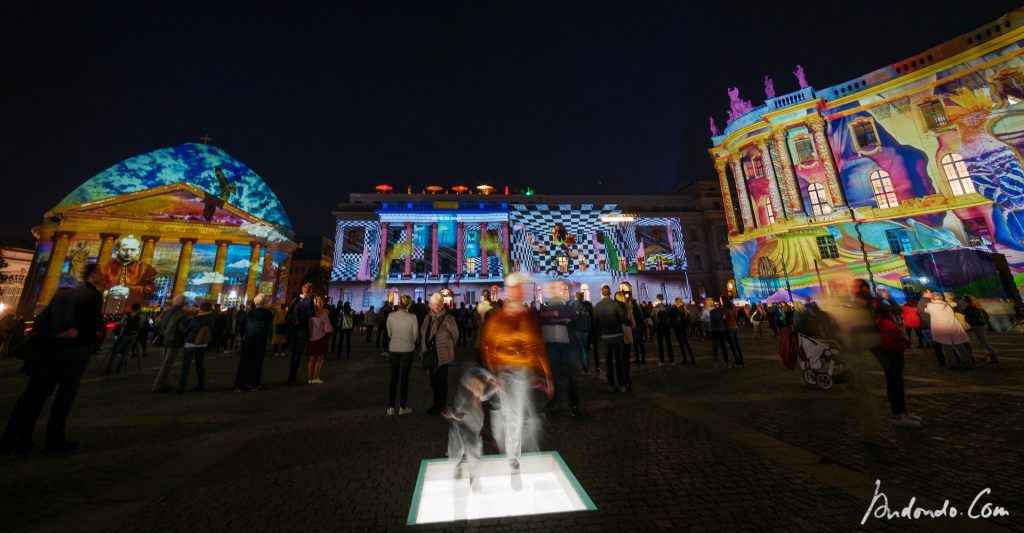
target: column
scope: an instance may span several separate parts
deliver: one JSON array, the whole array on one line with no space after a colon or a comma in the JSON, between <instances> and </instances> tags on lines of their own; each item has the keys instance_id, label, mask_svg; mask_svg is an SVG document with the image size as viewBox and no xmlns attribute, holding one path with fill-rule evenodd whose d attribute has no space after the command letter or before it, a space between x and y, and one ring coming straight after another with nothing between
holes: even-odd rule
<instances>
[{"instance_id":1,"label":"column","mask_svg":"<svg viewBox=\"0 0 1024 533\"><path fill-rule=\"evenodd\" d=\"M217 249L213 266L216 277L219 281L210 285L209 296L211 302L215 303L219 301L219 297L222 291L228 247L232 242L225 240L216 240Z\"/></svg>"},{"instance_id":2,"label":"column","mask_svg":"<svg viewBox=\"0 0 1024 533\"><path fill-rule=\"evenodd\" d=\"M259 263L262 246L260 242L251 242L250 245L251 248L249 262L249 268L247 277L245 298L244 303L251 301L256 295L257 284L259 273Z\"/></svg>"},{"instance_id":3,"label":"column","mask_svg":"<svg viewBox=\"0 0 1024 533\"><path fill-rule=\"evenodd\" d=\"M501 223L503 254L503 265L511 264L510 235L509 221L502 221ZM506 275L509 272L505 272Z\"/></svg>"},{"instance_id":4,"label":"column","mask_svg":"<svg viewBox=\"0 0 1024 533\"><path fill-rule=\"evenodd\" d=\"M781 182L782 194L789 208L789 213L795 214L804 212L801 192L798 185L790 156L787 137L785 128L779 127L772 130L772 135L774 142L770 144L773 160L778 162L782 172L782 178Z\"/></svg>"},{"instance_id":5,"label":"column","mask_svg":"<svg viewBox=\"0 0 1024 533\"><path fill-rule=\"evenodd\" d=\"M140 256L140 262L147 264L152 265L155 249L156 242L159 240L159 236L144 235L142 238L142 248Z\"/></svg>"},{"instance_id":6,"label":"column","mask_svg":"<svg viewBox=\"0 0 1024 533\"><path fill-rule=\"evenodd\" d=\"M744 231L749 231L756 227L748 193L746 187L744 174L740 155L732 155L729 159L732 166L734 180L736 184L737 193L743 224Z\"/></svg>"},{"instance_id":7,"label":"column","mask_svg":"<svg viewBox=\"0 0 1024 533\"><path fill-rule=\"evenodd\" d=\"M413 222L405 222L407 252L406 250L405 256L403 278L406 279L411 279L412 275L412 257L414 248L413 247Z\"/></svg>"},{"instance_id":8,"label":"column","mask_svg":"<svg viewBox=\"0 0 1024 533\"><path fill-rule=\"evenodd\" d=\"M431 225L432 258L431 259L432 264L431 273L431 279L439 279L439 248L438 223L434 221Z\"/></svg>"},{"instance_id":9,"label":"column","mask_svg":"<svg viewBox=\"0 0 1024 533\"><path fill-rule=\"evenodd\" d=\"M825 172L830 199L833 206L841 206L845 205L843 198L841 186L839 182L838 175L830 145L825 135L824 128L825 122L823 118L818 115L812 115L807 118L806 122L812 131L817 154Z\"/></svg>"},{"instance_id":10,"label":"column","mask_svg":"<svg viewBox=\"0 0 1024 533\"><path fill-rule=\"evenodd\" d=\"M101 267L111 260L115 242L119 235L110 233L100 233L101 243L97 258L97 262Z\"/></svg>"},{"instance_id":11,"label":"column","mask_svg":"<svg viewBox=\"0 0 1024 533\"><path fill-rule=\"evenodd\" d=\"M464 223L460 222L457 222L456 249L457 260L456 271L456 276L461 277L463 272L464 258Z\"/></svg>"},{"instance_id":12,"label":"column","mask_svg":"<svg viewBox=\"0 0 1024 533\"><path fill-rule=\"evenodd\" d=\"M58 287L63 267L66 259L70 238L73 234L72 232L62 231L58 231L53 234L52 239L54 243L37 300L36 309L38 310L47 305L55 294Z\"/></svg>"},{"instance_id":13,"label":"column","mask_svg":"<svg viewBox=\"0 0 1024 533\"><path fill-rule=\"evenodd\" d=\"M487 223L484 222L480 223L479 236L479 245L481 264L480 278L486 278L489 276L488 269L488 252L484 245L487 235Z\"/></svg>"},{"instance_id":14,"label":"column","mask_svg":"<svg viewBox=\"0 0 1024 533\"><path fill-rule=\"evenodd\" d=\"M175 278L171 297L172 299L183 294L187 283L194 243L198 240L194 238L182 238L180 241L182 245L180 251L176 269Z\"/></svg>"},{"instance_id":15,"label":"column","mask_svg":"<svg viewBox=\"0 0 1024 533\"><path fill-rule=\"evenodd\" d=\"M714 161L716 170L718 174L722 193L723 206L726 216L726 221L730 235L738 232L738 227L735 215L735 209L733 205L726 169L728 164L726 158L721 158Z\"/></svg>"},{"instance_id":16,"label":"column","mask_svg":"<svg viewBox=\"0 0 1024 533\"><path fill-rule=\"evenodd\" d=\"M378 276L386 280L386 274L390 265L386 265L387 259L388 226L388 222L380 222L380 258L378 270Z\"/></svg>"},{"instance_id":17,"label":"column","mask_svg":"<svg viewBox=\"0 0 1024 533\"><path fill-rule=\"evenodd\" d=\"M766 141L762 139L756 142L759 151L761 155L763 165L766 173L766 177L769 182L769 187L770 199L776 220L780 221L785 218L786 212L783 207L782 200L778 186L777 179Z\"/></svg>"}]
</instances>

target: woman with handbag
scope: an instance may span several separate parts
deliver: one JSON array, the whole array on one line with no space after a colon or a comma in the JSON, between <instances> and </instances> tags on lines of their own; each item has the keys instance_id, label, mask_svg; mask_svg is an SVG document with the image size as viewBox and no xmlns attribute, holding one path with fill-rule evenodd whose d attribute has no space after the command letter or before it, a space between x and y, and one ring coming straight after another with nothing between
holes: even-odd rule
<instances>
[{"instance_id":1,"label":"woman with handbag","mask_svg":"<svg viewBox=\"0 0 1024 533\"><path fill-rule=\"evenodd\" d=\"M412 409L407 407L409 375L413 355L419 334L419 328L415 316L408 311L412 304L412 299L407 295L401 295L399 300L397 308L386 315L387 319L385 324L386 342L385 346L389 360L390 369L387 412L389 416L397 414L406 415L411 413ZM398 408L396 410L396 392L400 392Z\"/></svg>"},{"instance_id":2,"label":"woman with handbag","mask_svg":"<svg viewBox=\"0 0 1024 533\"><path fill-rule=\"evenodd\" d=\"M433 405L427 412L431 415L439 415L447 403L448 375L449 364L455 360L455 346L459 337L458 325L454 317L446 311L441 293L434 293L430 298L430 311L421 324L420 348L423 361L424 369L428 371L433 394Z\"/></svg>"}]
</instances>

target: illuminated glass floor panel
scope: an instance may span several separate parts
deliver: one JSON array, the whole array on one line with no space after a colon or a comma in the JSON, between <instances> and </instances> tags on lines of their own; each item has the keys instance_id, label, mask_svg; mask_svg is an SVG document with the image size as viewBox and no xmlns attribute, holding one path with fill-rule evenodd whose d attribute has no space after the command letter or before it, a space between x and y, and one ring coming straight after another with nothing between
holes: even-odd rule
<instances>
[{"instance_id":1,"label":"illuminated glass floor panel","mask_svg":"<svg viewBox=\"0 0 1024 533\"><path fill-rule=\"evenodd\" d=\"M523 454L520 463L520 475L511 475L508 459L504 455L483 457L480 465L479 490L470 488L468 472L460 479L454 479L453 465L446 459L422 460L407 525L512 516L520 516L597 509L558 453L551 451Z\"/></svg>"}]
</instances>

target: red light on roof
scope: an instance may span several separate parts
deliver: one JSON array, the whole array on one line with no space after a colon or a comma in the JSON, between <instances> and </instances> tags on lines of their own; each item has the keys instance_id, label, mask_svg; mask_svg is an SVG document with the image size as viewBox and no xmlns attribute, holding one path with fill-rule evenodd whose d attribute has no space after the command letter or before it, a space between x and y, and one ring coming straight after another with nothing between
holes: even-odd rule
<instances>
[{"instance_id":1,"label":"red light on roof","mask_svg":"<svg viewBox=\"0 0 1024 533\"><path fill-rule=\"evenodd\" d=\"M452 191L456 192L456 194L463 194L469 191L469 188L465 186L459 185L458 185L451 188Z\"/></svg>"},{"instance_id":2,"label":"red light on roof","mask_svg":"<svg viewBox=\"0 0 1024 533\"><path fill-rule=\"evenodd\" d=\"M436 194L444 190L442 187L434 185L430 185L432 186L428 186L424 189L427 191L431 194Z\"/></svg>"},{"instance_id":3,"label":"red light on roof","mask_svg":"<svg viewBox=\"0 0 1024 533\"><path fill-rule=\"evenodd\" d=\"M492 186L486 185L480 185L475 188L480 191L480 193L484 195L488 195L492 193L494 188Z\"/></svg>"},{"instance_id":4,"label":"red light on roof","mask_svg":"<svg viewBox=\"0 0 1024 533\"><path fill-rule=\"evenodd\" d=\"M378 192L382 193L386 193L393 190L393 187L389 185L383 184L379 185L378 184L375 188Z\"/></svg>"}]
</instances>

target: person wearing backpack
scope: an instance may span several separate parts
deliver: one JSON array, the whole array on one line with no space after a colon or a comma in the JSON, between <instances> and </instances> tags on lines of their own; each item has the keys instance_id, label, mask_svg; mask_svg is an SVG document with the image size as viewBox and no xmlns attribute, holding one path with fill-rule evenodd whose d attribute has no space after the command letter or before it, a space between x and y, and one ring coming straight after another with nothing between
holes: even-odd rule
<instances>
[{"instance_id":1,"label":"person wearing backpack","mask_svg":"<svg viewBox=\"0 0 1024 533\"><path fill-rule=\"evenodd\" d=\"M123 317L119 323L120 333L119 337L111 351L106 365L105 374L111 374L115 358L118 359L116 373L120 373L124 372L129 354L132 348L136 344L138 336L143 326L143 320L140 312L141 306L139 303L132 304L130 312Z\"/></svg>"},{"instance_id":2,"label":"person wearing backpack","mask_svg":"<svg viewBox=\"0 0 1024 533\"><path fill-rule=\"evenodd\" d=\"M675 366L674 353L671 341L671 317L668 309L664 303L664 296L661 294L656 294L656 302L651 313L657 338L659 362L659 367L665 367L665 347L667 346L668 357L670 366Z\"/></svg>"},{"instance_id":3,"label":"person wearing backpack","mask_svg":"<svg viewBox=\"0 0 1024 533\"><path fill-rule=\"evenodd\" d=\"M198 384L193 390L198 391L205 391L205 357L207 349L213 339L214 316L212 314L212 304L204 301L200 306L198 314L189 320L184 333L185 339L183 360L179 387L176 392L180 394L184 392L188 382L188 376L191 364L194 358L196 365Z\"/></svg>"},{"instance_id":4,"label":"person wearing backpack","mask_svg":"<svg viewBox=\"0 0 1024 533\"><path fill-rule=\"evenodd\" d=\"M338 332L335 354L339 360L342 350L346 355L346 359L349 359L351 354L351 340L355 322L354 314L349 302L344 302L343 306L338 314L336 331Z\"/></svg>"}]
</instances>

